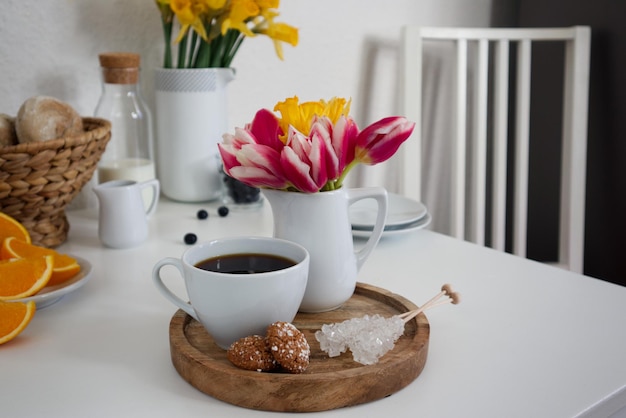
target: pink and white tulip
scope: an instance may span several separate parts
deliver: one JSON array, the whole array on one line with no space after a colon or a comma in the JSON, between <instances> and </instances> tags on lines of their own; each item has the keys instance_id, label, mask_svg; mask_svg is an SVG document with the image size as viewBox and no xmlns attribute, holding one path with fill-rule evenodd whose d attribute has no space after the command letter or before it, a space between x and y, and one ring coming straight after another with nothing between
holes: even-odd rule
<instances>
[{"instance_id":1,"label":"pink and white tulip","mask_svg":"<svg viewBox=\"0 0 626 418\"><path fill-rule=\"evenodd\" d=\"M393 156L400 146L412 133L415 124L402 117L386 117L370 125L359 134L356 141L355 158L361 163L369 165L374 165L387 160Z\"/></svg>"},{"instance_id":2,"label":"pink and white tulip","mask_svg":"<svg viewBox=\"0 0 626 418\"><path fill-rule=\"evenodd\" d=\"M353 119L346 116L339 117L334 124L327 116L316 116L312 118L309 132L307 136L289 124L288 132L283 132L278 118L268 110L262 109L257 112L253 121L243 129L237 128L234 135L225 134L219 148L223 163L225 173L251 186L272 188L312 193L339 188L351 168L360 163L371 165L380 163L390 158L413 131L414 124L401 117L388 117L377 121L360 132Z\"/></svg>"}]
</instances>

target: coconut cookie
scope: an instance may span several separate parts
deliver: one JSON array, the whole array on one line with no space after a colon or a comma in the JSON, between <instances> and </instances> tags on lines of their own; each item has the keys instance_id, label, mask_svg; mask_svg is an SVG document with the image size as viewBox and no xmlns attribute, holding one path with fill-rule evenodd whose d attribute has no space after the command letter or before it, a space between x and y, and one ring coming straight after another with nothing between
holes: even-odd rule
<instances>
[{"instance_id":1,"label":"coconut cookie","mask_svg":"<svg viewBox=\"0 0 626 418\"><path fill-rule=\"evenodd\" d=\"M293 324L286 322L275 322L268 327L266 336L268 345L274 358L280 366L289 372L294 374L303 373L309 365L310 349L308 342L304 334L296 328Z\"/></svg>"},{"instance_id":2,"label":"coconut cookie","mask_svg":"<svg viewBox=\"0 0 626 418\"><path fill-rule=\"evenodd\" d=\"M257 335L253 335L242 338L231 345L227 351L227 359L236 366L243 369L264 372L272 371L278 368L278 364L275 360L264 337Z\"/></svg>"}]
</instances>

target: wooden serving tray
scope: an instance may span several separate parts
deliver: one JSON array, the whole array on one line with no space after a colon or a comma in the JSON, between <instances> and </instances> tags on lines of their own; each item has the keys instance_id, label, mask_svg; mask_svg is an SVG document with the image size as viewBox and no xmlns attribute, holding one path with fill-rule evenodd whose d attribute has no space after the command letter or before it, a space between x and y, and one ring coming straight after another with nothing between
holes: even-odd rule
<instances>
[{"instance_id":1,"label":"wooden serving tray","mask_svg":"<svg viewBox=\"0 0 626 418\"><path fill-rule=\"evenodd\" d=\"M239 406L258 410L300 412L322 411L370 402L393 394L406 386L419 376L426 362L429 338L429 324L425 315L421 314L406 324L404 335L399 338L393 350L389 351L374 365L363 365L354 361L350 350L338 357L330 358L321 350L314 334L324 324L334 323L365 315L379 314L388 317L418 308L414 304L402 297L380 288L358 283L354 295L339 309L322 313L299 313L292 323L305 334L311 348L310 365L304 374L264 373L240 369L231 364L226 357L226 351L217 346L202 325L181 310L177 311L170 323L170 345L172 362L179 374L195 388L215 398Z\"/></svg>"}]
</instances>

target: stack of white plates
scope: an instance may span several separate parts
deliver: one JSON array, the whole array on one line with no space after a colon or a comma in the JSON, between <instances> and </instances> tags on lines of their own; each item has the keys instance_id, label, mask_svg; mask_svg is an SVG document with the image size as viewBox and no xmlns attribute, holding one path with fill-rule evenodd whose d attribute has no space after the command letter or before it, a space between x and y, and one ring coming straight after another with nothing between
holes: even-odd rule
<instances>
[{"instance_id":1,"label":"stack of white plates","mask_svg":"<svg viewBox=\"0 0 626 418\"><path fill-rule=\"evenodd\" d=\"M383 236L405 233L426 227L431 222L431 217L426 208L422 203L416 201L397 194L388 193L388 211ZM359 237L369 237L374 228L377 211L377 204L375 200L371 199L364 199L351 205L349 215L353 235Z\"/></svg>"}]
</instances>

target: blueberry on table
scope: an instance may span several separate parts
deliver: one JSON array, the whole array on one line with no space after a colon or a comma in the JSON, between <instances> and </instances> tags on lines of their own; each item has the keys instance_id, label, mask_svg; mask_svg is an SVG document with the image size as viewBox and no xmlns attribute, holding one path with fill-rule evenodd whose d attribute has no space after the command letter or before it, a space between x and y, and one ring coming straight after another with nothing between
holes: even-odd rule
<instances>
[{"instance_id":1,"label":"blueberry on table","mask_svg":"<svg viewBox=\"0 0 626 418\"><path fill-rule=\"evenodd\" d=\"M200 209L197 213L197 218L201 220L207 219L209 215L207 211L203 209Z\"/></svg>"},{"instance_id":2,"label":"blueberry on table","mask_svg":"<svg viewBox=\"0 0 626 418\"><path fill-rule=\"evenodd\" d=\"M188 233L184 236L184 240L185 244L191 245L197 242L197 238L196 234L192 233Z\"/></svg>"},{"instance_id":3,"label":"blueberry on table","mask_svg":"<svg viewBox=\"0 0 626 418\"><path fill-rule=\"evenodd\" d=\"M218 212L219 216L224 217L228 215L229 211L228 207L224 206L220 206L218 209Z\"/></svg>"}]
</instances>

